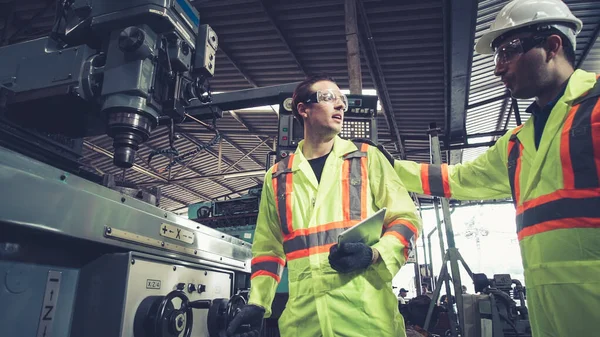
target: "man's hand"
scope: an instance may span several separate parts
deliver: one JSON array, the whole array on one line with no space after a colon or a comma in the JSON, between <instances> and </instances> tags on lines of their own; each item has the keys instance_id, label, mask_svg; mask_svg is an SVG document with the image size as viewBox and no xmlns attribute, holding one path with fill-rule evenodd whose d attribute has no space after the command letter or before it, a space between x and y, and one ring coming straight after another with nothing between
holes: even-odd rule
<instances>
[{"instance_id":1,"label":"man's hand","mask_svg":"<svg viewBox=\"0 0 600 337\"><path fill-rule=\"evenodd\" d=\"M362 243L342 243L333 245L330 249L329 262L333 269L341 273L347 273L359 270L365 269L370 265L375 262L378 255L369 246Z\"/></svg>"},{"instance_id":2,"label":"man's hand","mask_svg":"<svg viewBox=\"0 0 600 337\"><path fill-rule=\"evenodd\" d=\"M265 313L265 309L256 305L249 304L242 307L240 312L236 315L227 328L227 336L232 337L256 337L260 336L261 328L262 330L263 318Z\"/></svg>"}]
</instances>

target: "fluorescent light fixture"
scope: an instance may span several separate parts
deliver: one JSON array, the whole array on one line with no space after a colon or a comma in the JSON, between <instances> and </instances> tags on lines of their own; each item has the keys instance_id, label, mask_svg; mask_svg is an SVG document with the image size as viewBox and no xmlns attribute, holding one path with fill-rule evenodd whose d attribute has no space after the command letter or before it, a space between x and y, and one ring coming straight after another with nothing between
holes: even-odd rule
<instances>
[{"instance_id":1,"label":"fluorescent light fixture","mask_svg":"<svg viewBox=\"0 0 600 337\"><path fill-rule=\"evenodd\" d=\"M257 170L253 171L250 171L242 172L227 174L223 175L223 179L227 179L243 177L256 176L263 176L267 172L264 170Z\"/></svg>"}]
</instances>

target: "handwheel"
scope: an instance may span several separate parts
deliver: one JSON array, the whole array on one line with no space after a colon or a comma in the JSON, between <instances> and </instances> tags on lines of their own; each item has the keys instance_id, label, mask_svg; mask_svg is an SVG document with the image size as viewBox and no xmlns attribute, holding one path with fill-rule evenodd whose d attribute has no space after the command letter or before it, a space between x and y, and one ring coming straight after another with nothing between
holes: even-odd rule
<instances>
[{"instance_id":1,"label":"handwheel","mask_svg":"<svg viewBox=\"0 0 600 337\"><path fill-rule=\"evenodd\" d=\"M189 304L189 299L183 292L176 290L171 292L164 296L151 296L143 300L137 310L134 325L134 333L135 337L140 337L144 336L151 337L190 337L193 324L193 315L192 308ZM178 297L181 301L181 305L176 309L172 301Z\"/></svg>"},{"instance_id":2,"label":"handwheel","mask_svg":"<svg viewBox=\"0 0 600 337\"><path fill-rule=\"evenodd\" d=\"M234 295L230 300L222 298L213 300L212 304L209 310L207 324L210 337L222 337L226 336L226 330L229 324L240 311L242 307L247 304L245 298L239 295ZM246 328L250 331L250 326L242 326L241 329Z\"/></svg>"}]
</instances>

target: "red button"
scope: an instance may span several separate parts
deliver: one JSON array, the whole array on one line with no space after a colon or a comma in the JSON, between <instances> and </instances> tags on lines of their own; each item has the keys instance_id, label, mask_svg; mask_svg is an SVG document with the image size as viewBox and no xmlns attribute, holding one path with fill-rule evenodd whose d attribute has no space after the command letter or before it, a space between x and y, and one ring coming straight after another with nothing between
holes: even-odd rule
<instances>
[{"instance_id":1,"label":"red button","mask_svg":"<svg viewBox=\"0 0 600 337\"><path fill-rule=\"evenodd\" d=\"M288 137L287 136L283 136L282 139L282 140L286 141L284 140L288 140Z\"/></svg>"}]
</instances>

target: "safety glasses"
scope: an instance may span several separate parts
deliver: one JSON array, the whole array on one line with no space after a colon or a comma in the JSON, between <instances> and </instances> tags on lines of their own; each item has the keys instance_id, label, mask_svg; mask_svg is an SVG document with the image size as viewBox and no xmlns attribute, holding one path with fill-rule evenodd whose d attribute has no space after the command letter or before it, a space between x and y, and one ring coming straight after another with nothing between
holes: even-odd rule
<instances>
[{"instance_id":1,"label":"safety glasses","mask_svg":"<svg viewBox=\"0 0 600 337\"><path fill-rule=\"evenodd\" d=\"M305 102L306 103L316 103L327 102L333 104L339 99L343 103L344 107L344 112L348 111L348 99L346 95L340 92L336 92L331 89L326 89L320 90L311 94Z\"/></svg>"},{"instance_id":2,"label":"safety glasses","mask_svg":"<svg viewBox=\"0 0 600 337\"><path fill-rule=\"evenodd\" d=\"M511 41L500 46L495 50L494 55L494 62L495 66L508 64L535 47L538 46L546 40L547 36L532 36L534 37L521 38L517 38Z\"/></svg>"}]
</instances>

